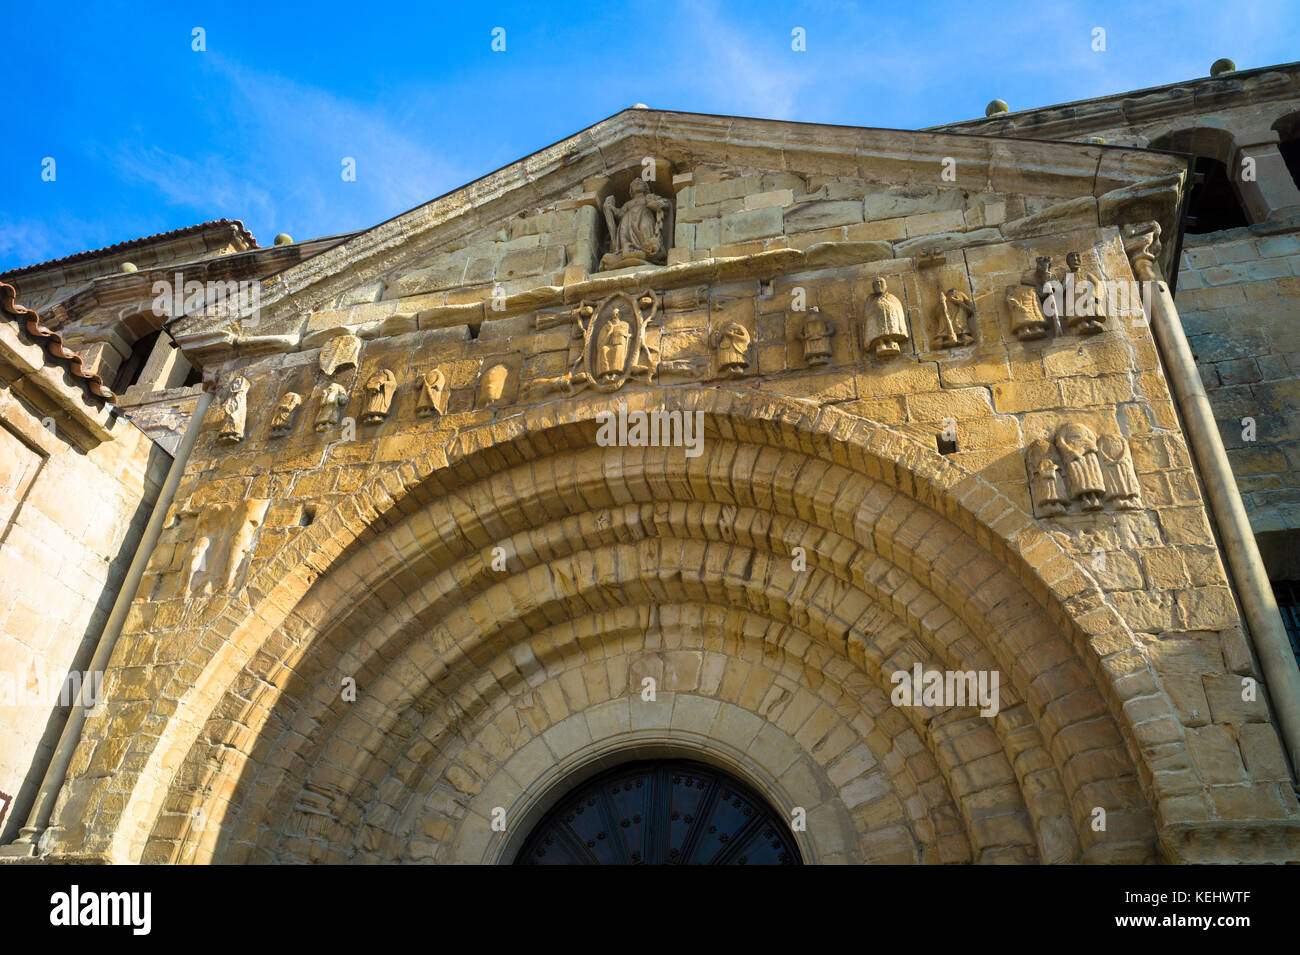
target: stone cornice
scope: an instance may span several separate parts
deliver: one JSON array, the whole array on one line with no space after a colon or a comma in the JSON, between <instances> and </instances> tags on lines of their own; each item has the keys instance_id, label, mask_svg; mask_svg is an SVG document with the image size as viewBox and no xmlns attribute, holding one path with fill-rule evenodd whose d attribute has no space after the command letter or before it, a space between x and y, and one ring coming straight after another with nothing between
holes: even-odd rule
<instances>
[{"instance_id":1,"label":"stone cornice","mask_svg":"<svg viewBox=\"0 0 1300 955\"><path fill-rule=\"evenodd\" d=\"M930 127L928 131L1052 139L1078 139L1102 130L1153 123L1166 119L1186 119L1197 114L1223 110L1236 106L1290 99L1300 96L1300 62L1202 78L1140 90Z\"/></svg>"}]
</instances>

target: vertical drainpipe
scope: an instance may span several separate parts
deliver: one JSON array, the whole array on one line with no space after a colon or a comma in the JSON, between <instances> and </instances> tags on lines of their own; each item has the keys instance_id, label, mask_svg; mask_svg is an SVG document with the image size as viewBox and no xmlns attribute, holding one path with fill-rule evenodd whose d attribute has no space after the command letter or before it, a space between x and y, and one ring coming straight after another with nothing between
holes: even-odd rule
<instances>
[{"instance_id":1,"label":"vertical drainpipe","mask_svg":"<svg viewBox=\"0 0 1300 955\"><path fill-rule=\"evenodd\" d=\"M15 842L4 847L4 855L36 855L39 850L38 842L50 821L58 794L62 787L86 718L88 693L93 695L96 684L91 675L105 671L129 610L161 531L189 457L197 440L205 414L213 398L213 393L205 388L199 396L185 433L175 455L97 645L77 703L69 714L27 820Z\"/></svg>"},{"instance_id":2,"label":"vertical drainpipe","mask_svg":"<svg viewBox=\"0 0 1300 955\"><path fill-rule=\"evenodd\" d=\"M1267 574L1223 445L1219 429L1169 288L1162 278L1155 256L1159 253L1160 226L1155 221L1124 227L1124 242L1135 276L1150 289L1150 323L1203 480L1211 516L1216 524L1252 641L1263 671L1284 744L1291 758L1293 778L1300 765L1300 675Z\"/></svg>"}]
</instances>

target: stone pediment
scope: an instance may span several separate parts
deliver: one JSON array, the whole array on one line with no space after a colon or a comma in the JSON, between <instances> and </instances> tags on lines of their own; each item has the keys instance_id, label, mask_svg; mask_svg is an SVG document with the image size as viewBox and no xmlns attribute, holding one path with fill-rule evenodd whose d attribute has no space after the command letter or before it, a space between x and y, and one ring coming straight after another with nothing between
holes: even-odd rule
<instances>
[{"instance_id":1,"label":"stone pediment","mask_svg":"<svg viewBox=\"0 0 1300 955\"><path fill-rule=\"evenodd\" d=\"M368 338L454 325L474 327L482 320L599 294L611 280L624 285L629 271L655 270L654 285L666 289L737 274L767 277L795 267L909 258L1071 230L1155 219L1174 236L1186 165L1168 154L1096 145L794 123L636 109L624 111L574 136L344 241L263 281L256 313L181 316L170 328L185 350L206 363L233 355L311 349L344 329Z\"/></svg>"}]
</instances>

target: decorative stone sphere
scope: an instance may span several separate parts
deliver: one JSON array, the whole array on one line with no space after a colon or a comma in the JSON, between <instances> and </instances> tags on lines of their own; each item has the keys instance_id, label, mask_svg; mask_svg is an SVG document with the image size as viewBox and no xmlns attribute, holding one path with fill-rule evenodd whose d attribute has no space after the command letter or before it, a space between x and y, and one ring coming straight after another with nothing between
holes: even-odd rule
<instances>
[{"instance_id":1,"label":"decorative stone sphere","mask_svg":"<svg viewBox=\"0 0 1300 955\"><path fill-rule=\"evenodd\" d=\"M636 103L630 108L637 109L647 109L649 108L646 104L642 103Z\"/></svg>"},{"instance_id":2,"label":"decorative stone sphere","mask_svg":"<svg viewBox=\"0 0 1300 955\"><path fill-rule=\"evenodd\" d=\"M274 245L285 245L294 243L292 237L286 233L280 233L274 237Z\"/></svg>"},{"instance_id":3,"label":"decorative stone sphere","mask_svg":"<svg viewBox=\"0 0 1300 955\"><path fill-rule=\"evenodd\" d=\"M1217 76L1227 73L1235 72L1237 68L1234 61L1228 58L1220 58L1213 63L1210 69L1210 76Z\"/></svg>"},{"instance_id":4,"label":"decorative stone sphere","mask_svg":"<svg viewBox=\"0 0 1300 955\"><path fill-rule=\"evenodd\" d=\"M990 117L996 114L1009 112L1009 105L1003 100L999 99L995 99L988 104L985 111L986 117Z\"/></svg>"},{"instance_id":5,"label":"decorative stone sphere","mask_svg":"<svg viewBox=\"0 0 1300 955\"><path fill-rule=\"evenodd\" d=\"M138 267L133 263L128 261L123 263L120 270L125 273L130 273L138 271Z\"/></svg>"}]
</instances>

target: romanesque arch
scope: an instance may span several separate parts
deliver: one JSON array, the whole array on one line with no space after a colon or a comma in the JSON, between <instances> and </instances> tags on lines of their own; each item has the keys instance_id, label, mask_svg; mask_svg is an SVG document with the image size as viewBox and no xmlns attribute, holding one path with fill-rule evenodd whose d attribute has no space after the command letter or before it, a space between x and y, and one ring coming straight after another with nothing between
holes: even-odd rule
<instances>
[{"instance_id":1,"label":"romanesque arch","mask_svg":"<svg viewBox=\"0 0 1300 955\"><path fill-rule=\"evenodd\" d=\"M596 413L616 406L607 396L536 407L457 434L441 448L394 467L309 526L232 597L191 611L207 633L156 696L158 734L127 749L110 734L112 710L90 723L55 822L73 846L140 861L498 861L565 782L631 756L685 752L742 776L780 810L804 807L810 820L800 848L811 861L1147 861L1155 856L1156 824L1177 821L1176 800L1151 769L1162 753L1132 727L1172 711L1138 643L1079 564L990 484L904 434L828 407L754 392L650 389L620 397L628 406L703 412L709 453L689 460L680 448L605 448L596 443ZM1001 710L987 720L973 710L891 706L891 672L923 667L1000 672ZM637 696L646 675L659 686L654 703ZM341 697L343 677L357 681L356 702ZM492 569L493 547L508 554L505 573ZM1096 808L1107 811L1105 832L1089 825ZM506 832L492 831L494 809L505 810ZM99 770L114 774L114 794L97 783ZM792 568L794 547L804 548L807 570Z\"/></svg>"}]
</instances>

